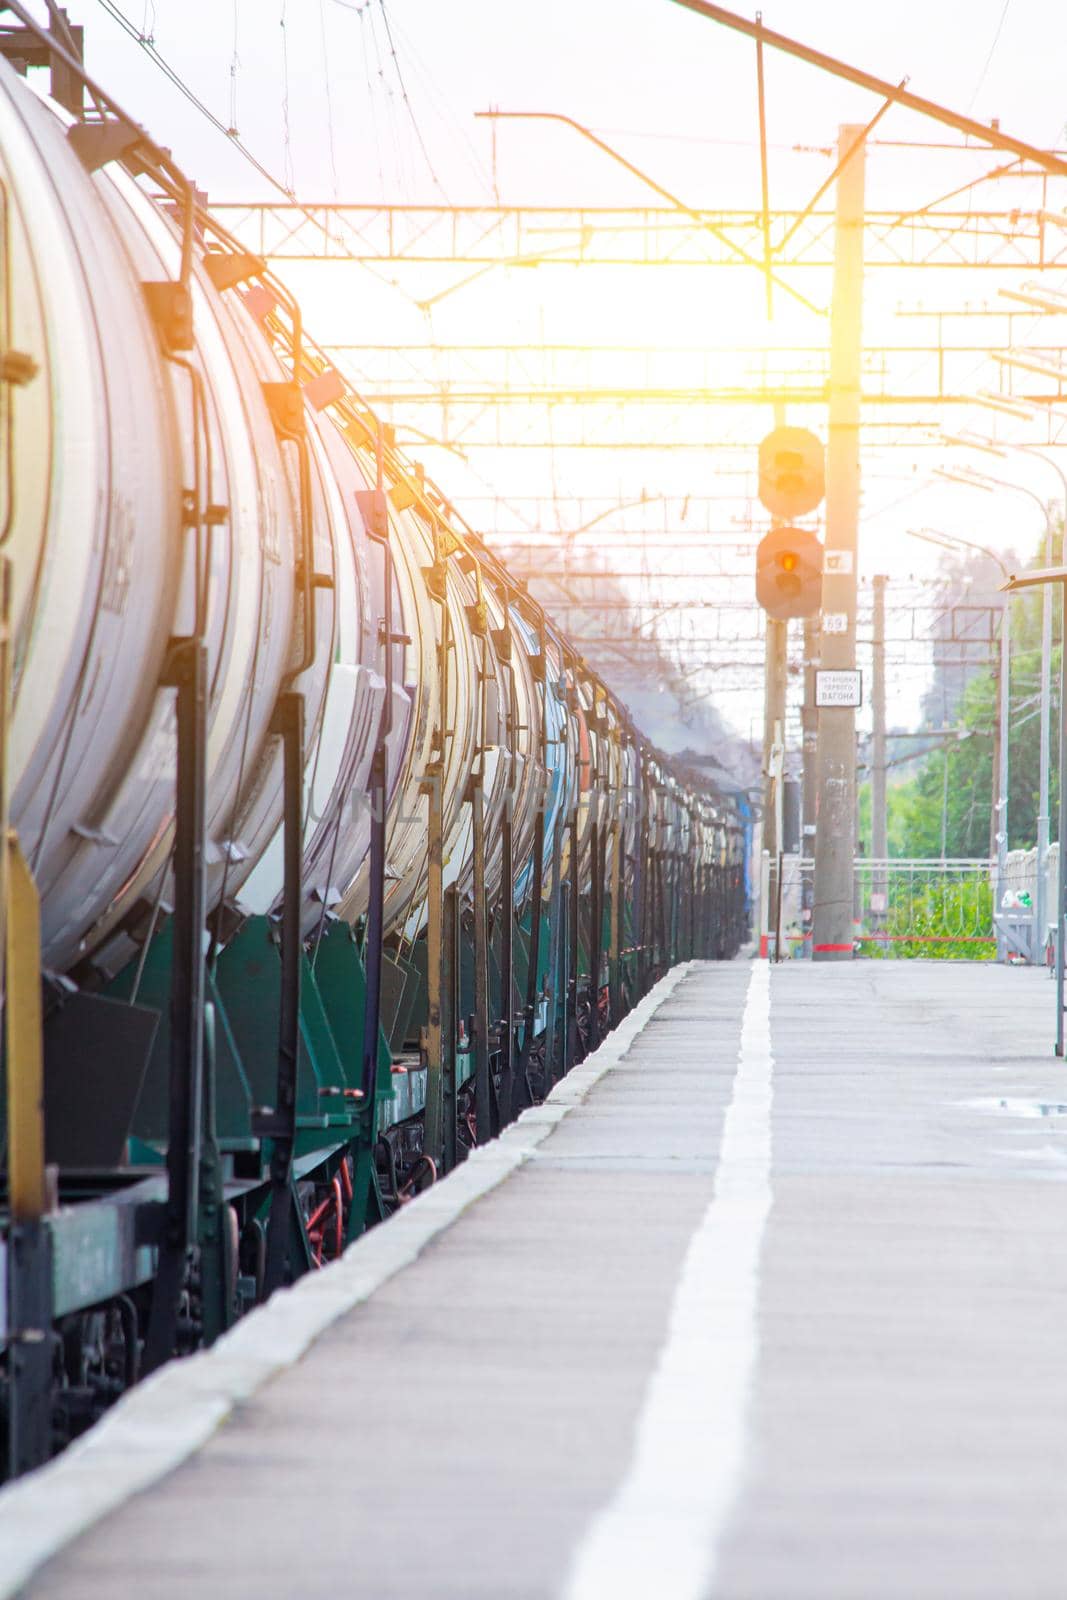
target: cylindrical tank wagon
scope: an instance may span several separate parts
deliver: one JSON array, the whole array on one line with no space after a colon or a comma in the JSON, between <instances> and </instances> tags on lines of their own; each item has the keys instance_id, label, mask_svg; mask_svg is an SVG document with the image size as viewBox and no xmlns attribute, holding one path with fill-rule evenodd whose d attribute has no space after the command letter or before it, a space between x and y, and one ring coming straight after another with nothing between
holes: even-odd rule
<instances>
[{"instance_id":1,"label":"cylindrical tank wagon","mask_svg":"<svg viewBox=\"0 0 1067 1600\"><path fill-rule=\"evenodd\" d=\"M248 1305L333 1254L551 1087L677 958L732 953L745 934L741 829L731 802L648 747L606 686L306 337L299 308L267 269L215 224L180 171L96 86L91 120L62 114L0 60L2 557L11 678L0 707L9 847L28 866L40 903L44 1150L59 1190L31 1217L12 1193L10 1227L22 1230L10 1341L34 1275L61 1336L45 1364L4 1378L17 1471L83 1426L136 1370L214 1336ZM69 1244L89 1216L107 1269L93 1275ZM25 1390L48 1386L47 1429L28 1428ZM7 1064L16 1090L35 1070L22 1049ZM26 936L25 910L7 917L8 939ZM7 1009L29 1003L8 969Z\"/></svg>"}]
</instances>

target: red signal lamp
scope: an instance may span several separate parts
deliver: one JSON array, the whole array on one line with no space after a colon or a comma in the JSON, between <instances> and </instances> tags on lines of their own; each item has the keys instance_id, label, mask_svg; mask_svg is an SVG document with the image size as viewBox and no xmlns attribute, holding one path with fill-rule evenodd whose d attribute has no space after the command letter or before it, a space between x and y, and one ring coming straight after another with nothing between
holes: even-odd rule
<instances>
[{"instance_id":1,"label":"red signal lamp","mask_svg":"<svg viewBox=\"0 0 1067 1600\"><path fill-rule=\"evenodd\" d=\"M822 584L822 546L814 533L809 530L786 526L773 529L761 540L756 553L756 598L769 616L782 620L815 615L820 608Z\"/></svg>"}]
</instances>

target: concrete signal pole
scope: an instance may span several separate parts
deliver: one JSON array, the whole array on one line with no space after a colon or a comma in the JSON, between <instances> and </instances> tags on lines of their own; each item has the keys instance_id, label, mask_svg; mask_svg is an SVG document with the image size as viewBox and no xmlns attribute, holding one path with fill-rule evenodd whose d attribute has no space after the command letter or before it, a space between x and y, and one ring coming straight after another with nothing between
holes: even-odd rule
<instances>
[{"instance_id":1,"label":"concrete signal pole","mask_svg":"<svg viewBox=\"0 0 1067 1600\"><path fill-rule=\"evenodd\" d=\"M864 249L865 155L862 127L846 125L839 128L835 250L831 320L830 382L826 498L826 528L822 607L821 669L855 669L856 577L860 477L859 454ZM837 704L819 711L818 746L818 786L815 856L813 959L818 960L850 960L853 953L853 861L856 830L856 788L855 711Z\"/></svg>"},{"instance_id":2,"label":"concrete signal pole","mask_svg":"<svg viewBox=\"0 0 1067 1600\"><path fill-rule=\"evenodd\" d=\"M817 741L818 713L816 709L816 673L819 663L820 632L818 616L804 620L803 653L804 660L802 721L803 737L803 762L801 855L810 859L813 855L816 826L817 766ZM813 883L811 866L804 868L802 879L802 925L804 936L803 955L810 958L812 945Z\"/></svg>"},{"instance_id":3,"label":"concrete signal pole","mask_svg":"<svg viewBox=\"0 0 1067 1600\"><path fill-rule=\"evenodd\" d=\"M785 519L809 514L824 498L825 472L824 448L818 438L807 430L778 424L759 446L759 498L777 522L761 540L756 552L756 597L766 614L766 660L765 683L763 848L767 855L767 890L762 896L760 955L768 954L768 936L780 903L782 855L781 803L786 707L788 624L790 618L813 618L821 602L823 549L813 531L790 525ZM775 958L781 958L775 937Z\"/></svg>"}]
</instances>

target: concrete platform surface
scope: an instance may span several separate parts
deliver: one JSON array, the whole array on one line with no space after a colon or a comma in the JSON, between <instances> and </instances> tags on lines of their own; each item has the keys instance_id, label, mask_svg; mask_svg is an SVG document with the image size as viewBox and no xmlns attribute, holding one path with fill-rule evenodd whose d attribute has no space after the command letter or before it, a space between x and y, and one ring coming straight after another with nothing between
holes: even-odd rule
<instances>
[{"instance_id":1,"label":"concrete platform surface","mask_svg":"<svg viewBox=\"0 0 1067 1600\"><path fill-rule=\"evenodd\" d=\"M1067 1070L1052 1058L1053 987L1041 973L962 962L697 965L681 978L619 1060L513 1172L435 1236L414 1261L326 1329L297 1364L259 1387L189 1459L54 1556L23 1592L35 1600L185 1600L192 1594L240 1600L373 1596L377 1600L681 1600L1064 1600L1067 1577Z\"/></svg>"}]
</instances>

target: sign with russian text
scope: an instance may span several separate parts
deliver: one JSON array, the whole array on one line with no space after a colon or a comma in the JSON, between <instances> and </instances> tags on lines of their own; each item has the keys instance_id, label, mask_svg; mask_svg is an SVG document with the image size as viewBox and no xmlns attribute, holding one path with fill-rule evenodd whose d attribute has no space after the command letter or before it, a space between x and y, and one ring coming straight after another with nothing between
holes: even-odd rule
<instances>
[{"instance_id":1,"label":"sign with russian text","mask_svg":"<svg viewBox=\"0 0 1067 1600\"><path fill-rule=\"evenodd\" d=\"M821 709L828 708L859 708L862 703L862 672L858 669L817 669L816 674L816 706Z\"/></svg>"}]
</instances>

